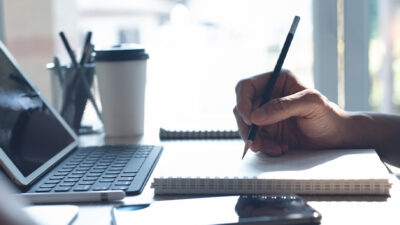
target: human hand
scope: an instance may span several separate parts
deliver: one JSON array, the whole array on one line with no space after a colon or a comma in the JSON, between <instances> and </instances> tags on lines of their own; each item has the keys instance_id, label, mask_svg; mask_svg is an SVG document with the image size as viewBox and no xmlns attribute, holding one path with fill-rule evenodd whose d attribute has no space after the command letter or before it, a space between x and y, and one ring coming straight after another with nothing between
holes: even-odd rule
<instances>
[{"instance_id":1,"label":"human hand","mask_svg":"<svg viewBox=\"0 0 400 225\"><path fill-rule=\"evenodd\" d=\"M308 149L340 147L343 143L343 138L346 134L345 122L348 117L347 113L331 102L324 96L315 90L307 88L300 83L293 74L288 71L282 71L273 90L270 101L259 107L264 90L271 73L262 74L246 79L242 80L237 84L236 89L237 104L234 109L234 114L236 118L241 137L246 141L250 125L253 123L259 126L258 131L250 148L256 152L261 151L273 156L277 156L282 154L290 149Z\"/></svg>"}]
</instances>

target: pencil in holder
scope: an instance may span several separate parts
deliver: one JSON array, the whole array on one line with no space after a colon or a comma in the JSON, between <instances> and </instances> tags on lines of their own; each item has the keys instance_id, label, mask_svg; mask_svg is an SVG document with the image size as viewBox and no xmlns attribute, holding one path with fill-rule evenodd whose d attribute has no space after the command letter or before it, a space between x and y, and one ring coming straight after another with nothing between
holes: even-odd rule
<instances>
[{"instance_id":1,"label":"pencil in holder","mask_svg":"<svg viewBox=\"0 0 400 225\"><path fill-rule=\"evenodd\" d=\"M82 117L88 100L90 99L95 106L97 112L98 109L91 93L91 88L93 84L95 69L95 64L87 64L74 67L70 65L60 65L55 62L47 64L47 68L50 72L52 100L53 107L59 112L64 119L72 128L77 133L79 133L81 126Z\"/></svg>"}]
</instances>

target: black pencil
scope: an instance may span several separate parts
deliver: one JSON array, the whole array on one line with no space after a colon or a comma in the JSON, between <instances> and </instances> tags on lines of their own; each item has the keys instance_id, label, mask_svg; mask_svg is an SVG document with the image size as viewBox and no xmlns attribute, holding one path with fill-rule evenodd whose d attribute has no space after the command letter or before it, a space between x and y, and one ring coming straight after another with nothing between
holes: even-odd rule
<instances>
[{"instance_id":1,"label":"black pencil","mask_svg":"<svg viewBox=\"0 0 400 225\"><path fill-rule=\"evenodd\" d=\"M80 65L83 66L86 62L87 57L86 57L89 53L90 48L91 44L90 45L91 41L92 33L90 30L89 32L87 32L85 40L84 45L82 52L81 60L80 61Z\"/></svg>"},{"instance_id":2,"label":"black pencil","mask_svg":"<svg viewBox=\"0 0 400 225\"><path fill-rule=\"evenodd\" d=\"M297 26L299 22L300 18L299 16L295 16L288 34L286 38L285 42L278 59L277 63L271 76L268 81L263 95L262 100L259 106L260 107L264 104L269 101L278 77L281 71L281 69L288 51L292 40L294 36ZM242 160L253 142L257 131L258 130L258 126L254 124L252 124L249 131L247 139L245 143L244 152L242 158Z\"/></svg>"},{"instance_id":3,"label":"black pencil","mask_svg":"<svg viewBox=\"0 0 400 225\"><path fill-rule=\"evenodd\" d=\"M73 52L68 42L64 33L64 32L60 31L62 32L59 32L59 34L64 45L70 58L71 58L72 65L75 67L79 66L78 65L77 61Z\"/></svg>"}]
</instances>

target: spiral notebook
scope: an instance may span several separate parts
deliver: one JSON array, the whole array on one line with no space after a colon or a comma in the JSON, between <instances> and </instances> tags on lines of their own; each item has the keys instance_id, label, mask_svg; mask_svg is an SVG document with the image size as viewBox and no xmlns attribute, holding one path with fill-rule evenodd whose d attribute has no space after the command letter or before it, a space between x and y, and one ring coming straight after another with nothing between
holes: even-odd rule
<instances>
[{"instance_id":1,"label":"spiral notebook","mask_svg":"<svg viewBox=\"0 0 400 225\"><path fill-rule=\"evenodd\" d=\"M163 122L161 127L159 130L159 136L160 140L189 139L239 139L241 138L238 131L236 122L232 114L226 115L208 115L203 114L199 115L180 116L179 119L175 118L170 118Z\"/></svg>"},{"instance_id":2,"label":"spiral notebook","mask_svg":"<svg viewBox=\"0 0 400 225\"><path fill-rule=\"evenodd\" d=\"M193 155L198 160L188 160L190 164L183 163L174 165L175 171L171 171L167 174L161 175L153 180L152 186L155 190L155 194L204 194L208 195L255 194L309 194L370 195L388 195L391 185L389 181L390 174L374 150L368 149L351 150L289 151L286 155L279 157L269 157L261 153L256 154L251 152L242 163L239 154L233 153L234 157L229 157L229 150L220 155L207 156Z\"/></svg>"},{"instance_id":3,"label":"spiral notebook","mask_svg":"<svg viewBox=\"0 0 400 225\"><path fill-rule=\"evenodd\" d=\"M159 132L159 136L160 140L164 140L185 139L239 139L241 138L238 131L236 130L169 130L162 128L160 128Z\"/></svg>"}]
</instances>

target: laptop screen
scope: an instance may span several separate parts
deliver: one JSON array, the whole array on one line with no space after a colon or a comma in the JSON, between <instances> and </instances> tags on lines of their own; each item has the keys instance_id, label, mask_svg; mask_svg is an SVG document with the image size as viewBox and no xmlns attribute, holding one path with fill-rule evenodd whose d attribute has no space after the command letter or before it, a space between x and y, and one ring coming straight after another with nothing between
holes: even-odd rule
<instances>
[{"instance_id":1,"label":"laptop screen","mask_svg":"<svg viewBox=\"0 0 400 225\"><path fill-rule=\"evenodd\" d=\"M76 137L66 124L54 110L50 108L39 92L24 75L3 45L0 44L0 149L0 159L5 170L21 184L27 184L44 171L69 151L76 145Z\"/></svg>"}]
</instances>

